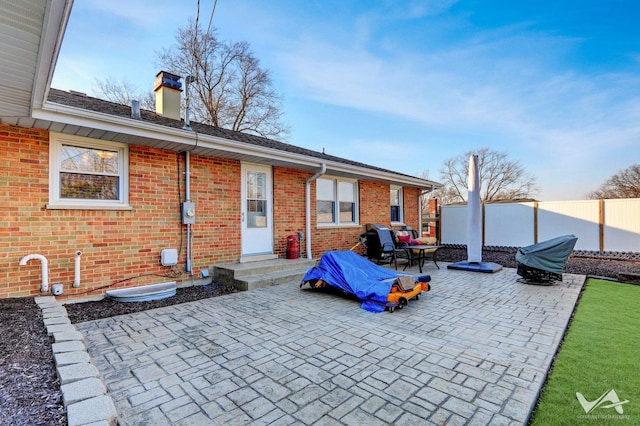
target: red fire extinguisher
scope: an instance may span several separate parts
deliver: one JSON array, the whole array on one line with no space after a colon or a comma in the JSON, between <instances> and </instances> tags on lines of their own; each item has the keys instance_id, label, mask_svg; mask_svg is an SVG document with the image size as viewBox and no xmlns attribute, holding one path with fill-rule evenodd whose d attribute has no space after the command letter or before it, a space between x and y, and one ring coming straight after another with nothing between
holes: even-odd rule
<instances>
[{"instance_id":1,"label":"red fire extinguisher","mask_svg":"<svg viewBox=\"0 0 640 426\"><path fill-rule=\"evenodd\" d=\"M297 235L293 234L287 237L287 244L286 255L287 259L298 259L299 257L299 243Z\"/></svg>"}]
</instances>

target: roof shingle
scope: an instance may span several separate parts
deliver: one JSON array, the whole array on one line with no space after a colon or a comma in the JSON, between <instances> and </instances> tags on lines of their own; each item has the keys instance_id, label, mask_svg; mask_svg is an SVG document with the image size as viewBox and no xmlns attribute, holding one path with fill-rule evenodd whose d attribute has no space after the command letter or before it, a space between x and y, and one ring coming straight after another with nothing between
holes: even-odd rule
<instances>
[{"instance_id":1,"label":"roof shingle","mask_svg":"<svg viewBox=\"0 0 640 426\"><path fill-rule=\"evenodd\" d=\"M417 177L378 167L312 150L305 148L259 136L194 122L190 122L191 128L197 133L262 147L283 151L342 164L418 179ZM49 94L48 100L55 103L120 117L131 118L131 107L126 105L116 103L88 96L82 93L70 92L51 88ZM146 110L141 110L141 120L150 123L168 127L182 129L184 121L164 117L154 112ZM431 184L427 179L423 182Z\"/></svg>"}]
</instances>

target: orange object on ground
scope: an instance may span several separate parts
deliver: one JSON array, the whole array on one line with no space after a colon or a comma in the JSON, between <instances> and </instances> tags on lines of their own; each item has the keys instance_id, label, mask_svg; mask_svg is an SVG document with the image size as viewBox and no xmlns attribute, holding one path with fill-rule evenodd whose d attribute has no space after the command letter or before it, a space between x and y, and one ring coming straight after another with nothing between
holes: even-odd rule
<instances>
[{"instance_id":1,"label":"orange object on ground","mask_svg":"<svg viewBox=\"0 0 640 426\"><path fill-rule=\"evenodd\" d=\"M396 308L401 309L408 304L408 301L414 298L418 301L420 293L425 292L430 290L430 285L426 282L415 282L413 289L403 291L397 283L392 285L391 290L387 299L387 308L391 313Z\"/></svg>"}]
</instances>

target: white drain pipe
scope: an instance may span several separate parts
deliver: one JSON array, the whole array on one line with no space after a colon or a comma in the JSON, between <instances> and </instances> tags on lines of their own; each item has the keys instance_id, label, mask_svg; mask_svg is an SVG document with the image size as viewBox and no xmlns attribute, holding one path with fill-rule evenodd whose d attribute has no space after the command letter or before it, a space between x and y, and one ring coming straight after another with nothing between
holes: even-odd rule
<instances>
[{"instance_id":1,"label":"white drain pipe","mask_svg":"<svg viewBox=\"0 0 640 426\"><path fill-rule=\"evenodd\" d=\"M74 278L73 287L75 287L76 288L80 286L80 257L83 253L80 251L76 251L75 255L74 270Z\"/></svg>"},{"instance_id":2,"label":"white drain pipe","mask_svg":"<svg viewBox=\"0 0 640 426\"><path fill-rule=\"evenodd\" d=\"M25 256L20 260L19 265L24 267L28 261L35 259L39 260L41 262L42 274L42 279L41 292L46 292L49 290L48 269L48 262L46 258L42 255L38 254L30 254Z\"/></svg>"},{"instance_id":3,"label":"white drain pipe","mask_svg":"<svg viewBox=\"0 0 640 426\"><path fill-rule=\"evenodd\" d=\"M326 173L326 164L322 163L320 166L320 170L305 182L305 197L306 219L306 244L307 258L312 260L311 237L311 198L310 189L311 183L321 176Z\"/></svg>"}]
</instances>

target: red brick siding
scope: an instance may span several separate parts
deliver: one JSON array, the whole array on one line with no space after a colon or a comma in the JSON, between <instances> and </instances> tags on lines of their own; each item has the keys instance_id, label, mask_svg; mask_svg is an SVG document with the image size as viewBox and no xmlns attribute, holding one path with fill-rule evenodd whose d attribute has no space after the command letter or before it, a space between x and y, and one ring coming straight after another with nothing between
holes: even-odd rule
<instances>
[{"instance_id":1,"label":"red brick siding","mask_svg":"<svg viewBox=\"0 0 640 426\"><path fill-rule=\"evenodd\" d=\"M131 145L129 149L129 191L131 211L88 210L49 210L45 208L49 194L49 132L0 124L0 174L3 184L0 191L0 298L40 295L41 263L33 259L25 266L19 266L19 260L27 254L36 253L44 255L49 263L49 284L62 283L66 297L99 295L108 289L139 285L176 279L180 281L189 278L184 272L186 257L186 227L181 224L180 202L184 200L185 154L147 147ZM196 223L192 227L192 268L194 275L216 263L236 261L240 254L241 212L240 161L190 155L191 200L196 205ZM389 185L361 180L359 184L360 227L316 228L315 182L311 184L311 220L313 257L318 258L327 250L348 250L356 244L367 223L389 224ZM285 258L287 236L305 231L305 183L313 173L279 167L273 167L274 207L274 253ZM406 188L404 194L405 223L417 228L417 190ZM165 248L179 249L179 263L174 269L160 265L160 251ZM81 250L81 286L75 290L71 285L74 279L74 253ZM301 240L302 256L306 257L305 240Z\"/></svg>"},{"instance_id":2,"label":"red brick siding","mask_svg":"<svg viewBox=\"0 0 640 426\"><path fill-rule=\"evenodd\" d=\"M405 225L410 226L419 232L420 228L419 223L419 211L420 207L419 198L420 192L417 188L413 188L405 187L403 190L404 218Z\"/></svg>"},{"instance_id":3,"label":"red brick siding","mask_svg":"<svg viewBox=\"0 0 640 426\"><path fill-rule=\"evenodd\" d=\"M305 216L305 181L310 178L311 174L306 172L278 167L273 167L274 220L274 252L281 257L286 257L287 237L300 232L306 233ZM301 256L306 258L305 244L305 239L298 242L301 247ZM315 192L313 192L313 198L315 198Z\"/></svg>"},{"instance_id":4,"label":"red brick siding","mask_svg":"<svg viewBox=\"0 0 640 426\"><path fill-rule=\"evenodd\" d=\"M241 225L240 221L241 201L240 165L238 161L192 155L190 159L191 167L191 198L196 207L196 224L192 226L193 237L192 254L194 271L211 266L215 263L236 261L240 253L240 241Z\"/></svg>"},{"instance_id":5,"label":"red brick siding","mask_svg":"<svg viewBox=\"0 0 640 426\"><path fill-rule=\"evenodd\" d=\"M44 254L49 263L49 284L63 283L67 296L82 293L92 295L101 294L109 284L114 288L169 280L161 275L174 273L158 261L162 248L175 248L181 252L177 271L183 270L185 261L185 227L181 225L180 202L184 195L184 156L174 152L130 145L130 201L133 211L73 210L47 210L48 186L49 132L0 125L0 147L5 154L0 165L0 172L5 183L0 193L0 245L3 249L0 255L0 297L38 296L41 283L40 262L33 260L26 266L17 265L22 256L32 253ZM194 273L217 262L235 261L239 256L240 162L200 157L191 155L191 199L196 203L196 223L193 227L192 264ZM74 277L73 259L76 250L81 250L81 285L77 290L71 287Z\"/></svg>"},{"instance_id":6,"label":"red brick siding","mask_svg":"<svg viewBox=\"0 0 640 426\"><path fill-rule=\"evenodd\" d=\"M428 214L433 217L437 216L438 210L438 200L434 198L428 199ZM433 221L429 223L430 227L429 228L429 232L424 232L421 234L425 237L430 237L437 238L437 229L438 223Z\"/></svg>"},{"instance_id":7,"label":"red brick siding","mask_svg":"<svg viewBox=\"0 0 640 426\"><path fill-rule=\"evenodd\" d=\"M360 180L358 184L359 188L360 226L356 227L322 228L315 229L315 233L312 246L314 258L318 258L325 252L331 250L348 250L358 243L358 238L365 230L366 224L373 223L390 226L390 185L377 182ZM418 189L405 187L403 196L404 206L405 224L417 229L418 221ZM312 187L312 224L315 228L315 183ZM358 246L355 251L361 254L365 253L363 246Z\"/></svg>"}]
</instances>

